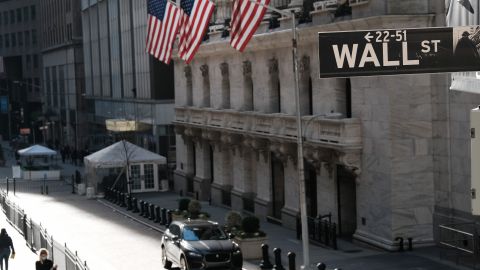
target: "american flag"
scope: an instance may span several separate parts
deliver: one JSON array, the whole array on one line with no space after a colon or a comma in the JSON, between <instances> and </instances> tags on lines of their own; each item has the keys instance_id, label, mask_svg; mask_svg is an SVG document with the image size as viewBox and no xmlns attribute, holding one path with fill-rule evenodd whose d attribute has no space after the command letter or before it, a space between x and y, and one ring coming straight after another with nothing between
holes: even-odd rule
<instances>
[{"instance_id":1,"label":"american flag","mask_svg":"<svg viewBox=\"0 0 480 270\"><path fill-rule=\"evenodd\" d=\"M243 52L243 51L257 29L259 25L262 20L267 9L267 8L263 6L268 6L271 0L253 0L258 3L254 3L249 0L234 0L232 11L231 32L231 38L230 43L232 47L239 51Z\"/></svg>"},{"instance_id":2,"label":"american flag","mask_svg":"<svg viewBox=\"0 0 480 270\"><path fill-rule=\"evenodd\" d=\"M179 56L188 63L190 63L203 39L207 27L210 21L214 8L214 4L208 0L181 0L180 6L183 12L181 20L181 24L179 38Z\"/></svg>"},{"instance_id":3,"label":"american flag","mask_svg":"<svg viewBox=\"0 0 480 270\"><path fill-rule=\"evenodd\" d=\"M173 44L179 29L180 17L181 13L179 8L169 2L169 0L148 0L148 24L146 46L146 51L161 61L167 64L170 62L172 52Z\"/></svg>"}]
</instances>

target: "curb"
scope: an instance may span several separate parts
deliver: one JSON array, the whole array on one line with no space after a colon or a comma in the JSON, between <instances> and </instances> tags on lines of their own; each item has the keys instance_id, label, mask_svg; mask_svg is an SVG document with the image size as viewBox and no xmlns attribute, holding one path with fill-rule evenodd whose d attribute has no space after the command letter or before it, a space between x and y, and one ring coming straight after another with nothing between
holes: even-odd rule
<instances>
[{"instance_id":1,"label":"curb","mask_svg":"<svg viewBox=\"0 0 480 270\"><path fill-rule=\"evenodd\" d=\"M129 214L129 213L122 210L121 210L112 204L101 199L96 199L99 203L107 207L112 209L113 211L118 213L134 221L160 233L164 234L165 232L165 230L160 228L160 227L155 226L143 221L140 219L134 216Z\"/></svg>"}]
</instances>

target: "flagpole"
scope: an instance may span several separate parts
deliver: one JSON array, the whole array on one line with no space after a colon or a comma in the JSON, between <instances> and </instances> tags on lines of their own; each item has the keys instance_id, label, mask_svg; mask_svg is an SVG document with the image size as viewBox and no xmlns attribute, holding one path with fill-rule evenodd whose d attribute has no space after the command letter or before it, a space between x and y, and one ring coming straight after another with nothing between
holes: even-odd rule
<instances>
[{"instance_id":1,"label":"flagpole","mask_svg":"<svg viewBox=\"0 0 480 270\"><path fill-rule=\"evenodd\" d=\"M297 33L295 16L295 12L291 9L291 13L260 3L255 0L248 0L251 2L288 17L292 18L292 48L293 66L295 85L296 118L297 126L297 162L299 193L300 214L302 237L303 261L301 268L306 270L311 269L310 263L309 244L308 226L306 202L305 181L303 151L303 145L302 126L300 106L299 80L298 67L297 44Z\"/></svg>"}]
</instances>

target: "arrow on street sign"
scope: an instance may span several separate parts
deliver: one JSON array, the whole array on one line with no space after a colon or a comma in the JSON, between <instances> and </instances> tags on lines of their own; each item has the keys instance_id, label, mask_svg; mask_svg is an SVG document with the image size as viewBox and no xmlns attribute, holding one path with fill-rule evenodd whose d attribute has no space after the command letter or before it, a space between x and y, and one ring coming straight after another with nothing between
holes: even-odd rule
<instances>
[{"instance_id":1,"label":"arrow on street sign","mask_svg":"<svg viewBox=\"0 0 480 270\"><path fill-rule=\"evenodd\" d=\"M369 32L364 36L366 37L364 37L366 41L370 43L372 38L373 38L373 34L372 36L370 32Z\"/></svg>"}]
</instances>

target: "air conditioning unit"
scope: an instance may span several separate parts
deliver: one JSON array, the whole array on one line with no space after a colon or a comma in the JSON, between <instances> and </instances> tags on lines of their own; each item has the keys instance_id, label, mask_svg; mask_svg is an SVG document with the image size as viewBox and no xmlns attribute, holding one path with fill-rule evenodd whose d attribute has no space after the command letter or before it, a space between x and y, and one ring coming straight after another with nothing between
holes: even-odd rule
<instances>
[{"instance_id":1,"label":"air conditioning unit","mask_svg":"<svg viewBox=\"0 0 480 270\"><path fill-rule=\"evenodd\" d=\"M472 110L470 114L470 118L471 154L471 188L472 210L472 215L480 215L480 106L477 108Z\"/></svg>"}]
</instances>

